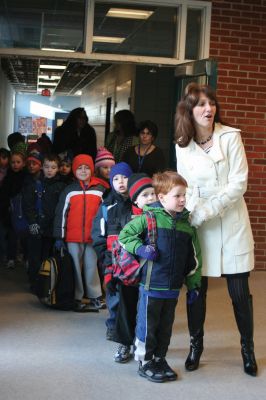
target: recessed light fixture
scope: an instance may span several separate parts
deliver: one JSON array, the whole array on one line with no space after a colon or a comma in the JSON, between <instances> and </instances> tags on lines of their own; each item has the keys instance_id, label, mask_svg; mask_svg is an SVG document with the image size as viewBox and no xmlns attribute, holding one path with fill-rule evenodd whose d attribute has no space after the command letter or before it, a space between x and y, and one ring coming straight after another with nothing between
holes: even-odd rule
<instances>
[{"instance_id":1,"label":"recessed light fixture","mask_svg":"<svg viewBox=\"0 0 266 400\"><path fill-rule=\"evenodd\" d=\"M41 48L41 50L46 51L52 51L67 52L75 52L75 50L71 49L66 49L50 48Z\"/></svg>"},{"instance_id":2,"label":"recessed light fixture","mask_svg":"<svg viewBox=\"0 0 266 400\"><path fill-rule=\"evenodd\" d=\"M153 11L142 10L134 9L126 9L114 8L110 8L106 15L106 16L111 17L121 18L136 19L148 19L153 13Z\"/></svg>"},{"instance_id":3,"label":"recessed light fixture","mask_svg":"<svg viewBox=\"0 0 266 400\"><path fill-rule=\"evenodd\" d=\"M102 36L93 36L93 42L97 42L112 43L121 43L126 39L122 37L118 37Z\"/></svg>"},{"instance_id":4,"label":"recessed light fixture","mask_svg":"<svg viewBox=\"0 0 266 400\"><path fill-rule=\"evenodd\" d=\"M40 82L39 81L38 86L46 86L44 87L49 86L57 86L58 83L52 82L47 81L49 82L47 82L43 81L45 82Z\"/></svg>"},{"instance_id":5,"label":"recessed light fixture","mask_svg":"<svg viewBox=\"0 0 266 400\"><path fill-rule=\"evenodd\" d=\"M51 81L56 80L60 80L61 78L61 76L55 75L38 75L38 78L41 79L46 79Z\"/></svg>"},{"instance_id":6,"label":"recessed light fixture","mask_svg":"<svg viewBox=\"0 0 266 400\"><path fill-rule=\"evenodd\" d=\"M66 69L66 65L60 65L44 64L40 64L40 68L39 66L40 69L45 69L60 70L64 70Z\"/></svg>"}]
</instances>

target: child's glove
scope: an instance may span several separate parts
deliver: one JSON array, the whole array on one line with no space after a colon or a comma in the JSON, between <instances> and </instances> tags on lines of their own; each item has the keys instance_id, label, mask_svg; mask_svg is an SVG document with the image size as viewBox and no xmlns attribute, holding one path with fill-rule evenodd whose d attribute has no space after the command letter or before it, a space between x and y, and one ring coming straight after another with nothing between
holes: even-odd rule
<instances>
[{"instance_id":1,"label":"child's glove","mask_svg":"<svg viewBox=\"0 0 266 400\"><path fill-rule=\"evenodd\" d=\"M55 242L54 247L56 251L60 252L61 250L65 250L66 248L64 241L61 239L57 239Z\"/></svg>"},{"instance_id":2,"label":"child's glove","mask_svg":"<svg viewBox=\"0 0 266 400\"><path fill-rule=\"evenodd\" d=\"M192 304L196 301L199 295L199 290L197 289L192 289L187 292L187 304L191 305Z\"/></svg>"},{"instance_id":3,"label":"child's glove","mask_svg":"<svg viewBox=\"0 0 266 400\"><path fill-rule=\"evenodd\" d=\"M40 233L40 228L39 224L35 223L34 224L30 224L29 227L29 231L31 235L39 235Z\"/></svg>"},{"instance_id":4,"label":"child's glove","mask_svg":"<svg viewBox=\"0 0 266 400\"><path fill-rule=\"evenodd\" d=\"M158 255L158 251L151 245L141 245L141 246L137 248L136 253L139 257L149 260L154 261L157 259Z\"/></svg>"}]
</instances>

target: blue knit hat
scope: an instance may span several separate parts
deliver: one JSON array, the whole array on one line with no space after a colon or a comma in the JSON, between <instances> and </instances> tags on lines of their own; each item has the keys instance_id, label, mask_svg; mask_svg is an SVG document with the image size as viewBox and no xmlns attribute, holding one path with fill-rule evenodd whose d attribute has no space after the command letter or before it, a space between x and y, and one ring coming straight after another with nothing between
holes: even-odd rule
<instances>
[{"instance_id":1,"label":"blue knit hat","mask_svg":"<svg viewBox=\"0 0 266 400\"><path fill-rule=\"evenodd\" d=\"M133 172L131 168L128 164L124 162L120 162L111 167L110 174L110 182L112 189L113 187L113 178L117 175L123 175L127 177L129 177L131 176Z\"/></svg>"}]
</instances>

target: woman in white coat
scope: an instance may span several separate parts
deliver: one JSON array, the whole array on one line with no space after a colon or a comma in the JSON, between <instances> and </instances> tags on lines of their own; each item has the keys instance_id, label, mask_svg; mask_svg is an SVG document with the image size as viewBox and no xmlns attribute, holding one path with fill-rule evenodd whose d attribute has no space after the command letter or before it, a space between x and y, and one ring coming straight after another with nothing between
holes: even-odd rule
<instances>
[{"instance_id":1,"label":"woman in white coat","mask_svg":"<svg viewBox=\"0 0 266 400\"><path fill-rule=\"evenodd\" d=\"M192 371L198 368L200 359L203 349L203 331L206 309L206 297L208 282L208 277L225 277L232 302L236 321L240 333L241 351L245 373L256 377L257 371L257 366L254 353L253 330L253 314L252 297L249 291L248 279L249 273L254 267L254 243L247 209L243 196L247 188L248 168L244 149L241 138L240 130L220 124L219 107L215 93L210 87L191 83L186 88L183 99L178 103L176 115L176 148L177 170L187 181L188 185L187 196L187 208L191 213L191 224L197 227L202 250L203 265L202 270L202 285L199 295L193 303L187 304L188 324L190 335L190 351L185 364L187 370Z\"/></svg>"}]
</instances>

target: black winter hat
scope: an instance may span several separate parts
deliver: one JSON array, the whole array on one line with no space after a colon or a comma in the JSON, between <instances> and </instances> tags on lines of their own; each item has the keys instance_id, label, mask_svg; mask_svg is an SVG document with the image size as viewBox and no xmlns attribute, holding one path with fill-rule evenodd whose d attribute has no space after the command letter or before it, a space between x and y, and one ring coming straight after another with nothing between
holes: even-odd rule
<instances>
[{"instance_id":1,"label":"black winter hat","mask_svg":"<svg viewBox=\"0 0 266 400\"><path fill-rule=\"evenodd\" d=\"M144 189L152 187L152 180L147 174L143 173L134 173L129 177L128 182L128 188L129 196L133 204L136 200L138 196Z\"/></svg>"}]
</instances>

